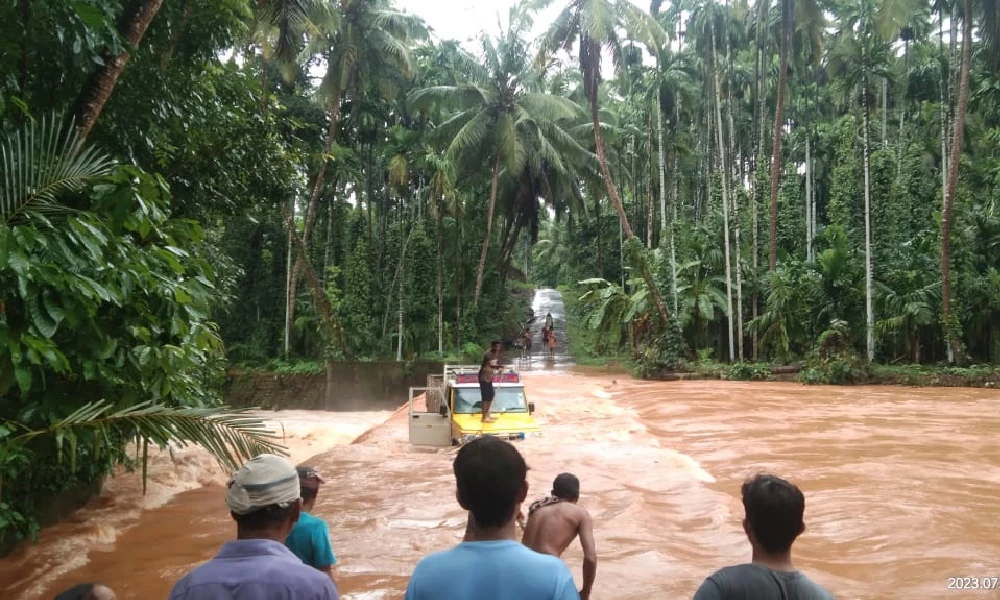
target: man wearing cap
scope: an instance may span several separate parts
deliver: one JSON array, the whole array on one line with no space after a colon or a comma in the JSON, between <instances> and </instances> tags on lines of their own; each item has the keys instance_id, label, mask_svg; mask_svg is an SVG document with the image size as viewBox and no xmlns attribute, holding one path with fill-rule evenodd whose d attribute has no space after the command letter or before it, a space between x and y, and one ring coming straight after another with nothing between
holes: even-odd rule
<instances>
[{"instance_id":1,"label":"man wearing cap","mask_svg":"<svg viewBox=\"0 0 1000 600\"><path fill-rule=\"evenodd\" d=\"M299 519L285 540L285 545L306 564L325 573L332 579L332 568L337 562L330 543L328 526L326 522L310 514L316 502L319 486L326 482L312 466L297 466L302 504L302 510Z\"/></svg>"},{"instance_id":2,"label":"man wearing cap","mask_svg":"<svg viewBox=\"0 0 1000 600\"><path fill-rule=\"evenodd\" d=\"M237 525L237 539L226 543L215 557L195 569L176 583L169 596L169 600L339 600L338 592L332 580L317 570L304 564L283 543L298 519L302 508L299 485L299 476L294 466L284 458L269 454L262 454L249 461L231 477L226 494L226 502Z\"/></svg>"}]
</instances>

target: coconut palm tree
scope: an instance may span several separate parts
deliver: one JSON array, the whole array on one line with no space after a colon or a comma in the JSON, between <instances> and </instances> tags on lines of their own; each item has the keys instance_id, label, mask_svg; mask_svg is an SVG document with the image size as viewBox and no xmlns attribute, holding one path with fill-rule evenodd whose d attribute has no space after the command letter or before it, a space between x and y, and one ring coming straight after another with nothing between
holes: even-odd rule
<instances>
[{"instance_id":1,"label":"coconut palm tree","mask_svg":"<svg viewBox=\"0 0 1000 600\"><path fill-rule=\"evenodd\" d=\"M665 44L666 34L654 18L627 0L570 0L543 37L538 61L545 65L556 51L577 46L579 66L583 77L584 92L590 106L596 152L608 194L618 213L624 236L630 239L635 237L620 197L616 189L608 166L607 153L602 137L598 91L601 82L602 53L606 48L612 52L616 68L622 64L623 45L620 30L626 30L631 38L650 48L659 48ZM642 274L664 326L668 321L668 315L650 269L644 264ZM544 9L551 5L553 0L529 0L526 6L532 10Z\"/></svg>"},{"instance_id":2,"label":"coconut palm tree","mask_svg":"<svg viewBox=\"0 0 1000 600\"><path fill-rule=\"evenodd\" d=\"M316 17L310 28L311 38L306 49L307 54L319 53L326 59L327 69L320 86L320 96L326 100L328 125L323 151L312 186L301 238L292 214L285 214L289 232L299 252L289 284L289 322L293 317L298 275L304 267L314 298L323 314L327 314L325 296L309 261L307 252L316 222L318 202L324 184L328 160L331 155L340 117L341 104L346 93L356 100L369 89L375 89L385 98L391 97L398 91L401 81L411 75L413 66L410 51L412 44L427 37L429 31L421 18L395 9L391 0L341 0L333 6L312 4ZM332 333L336 334L338 327L332 327Z\"/></svg>"},{"instance_id":3,"label":"coconut palm tree","mask_svg":"<svg viewBox=\"0 0 1000 600\"><path fill-rule=\"evenodd\" d=\"M530 20L516 8L511 8L509 29L501 32L496 42L488 35L481 36L483 64L471 74L469 83L451 86L435 86L413 91L408 98L415 108L426 110L437 109L452 112L436 129L436 138L447 141L447 156L456 163L460 171L475 172L485 157L491 162L491 183L486 225L474 291L473 304L478 305L496 208L501 170L513 177L520 177L528 161L542 159L562 171L564 152L587 153L562 127L560 121L572 121L584 114L581 107L565 97L531 91L531 83L537 78L528 59L527 46L521 35L530 25Z\"/></svg>"}]
</instances>

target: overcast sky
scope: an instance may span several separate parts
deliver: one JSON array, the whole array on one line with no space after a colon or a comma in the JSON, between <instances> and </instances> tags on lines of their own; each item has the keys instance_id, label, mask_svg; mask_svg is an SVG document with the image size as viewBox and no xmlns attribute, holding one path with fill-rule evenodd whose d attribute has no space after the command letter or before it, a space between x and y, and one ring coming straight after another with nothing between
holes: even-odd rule
<instances>
[{"instance_id":1,"label":"overcast sky","mask_svg":"<svg viewBox=\"0 0 1000 600\"><path fill-rule=\"evenodd\" d=\"M396 0L397 6L407 12L421 16L434 31L434 36L439 40L454 39L470 50L478 47L475 41L481 31L494 35L498 33L498 16L506 29L510 8L518 4L517 0ZM536 17L536 25L532 34L540 33L554 17L563 2L555 0L552 7ZM471 38L471 43L466 42Z\"/></svg>"},{"instance_id":2,"label":"overcast sky","mask_svg":"<svg viewBox=\"0 0 1000 600\"><path fill-rule=\"evenodd\" d=\"M520 0L396 0L396 5L410 13L421 16L434 31L435 37L439 40L455 39L470 51L477 51L479 46L476 40L480 32L485 31L491 35L499 34L498 16L506 29L510 8L518 4ZM530 34L531 42L545 31L558 14L567 4L567 0L553 0L550 7L536 14L534 27ZM631 0L633 4L645 10L649 10L649 0Z\"/></svg>"}]
</instances>

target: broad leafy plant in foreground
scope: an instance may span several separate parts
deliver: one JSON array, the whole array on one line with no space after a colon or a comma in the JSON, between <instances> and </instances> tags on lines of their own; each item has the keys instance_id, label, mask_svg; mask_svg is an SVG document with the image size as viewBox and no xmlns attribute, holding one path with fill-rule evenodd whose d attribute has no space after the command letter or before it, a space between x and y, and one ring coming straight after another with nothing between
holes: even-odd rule
<instances>
[{"instance_id":1,"label":"broad leafy plant in foreground","mask_svg":"<svg viewBox=\"0 0 1000 600\"><path fill-rule=\"evenodd\" d=\"M211 383L221 375L223 347L209 316L218 296L211 267L202 254L202 230L197 223L171 219L166 211L168 192L163 180L134 167L118 166L98 151L86 148L71 127L63 129L56 118L28 125L0 145L0 538L21 537L35 529L33 509L37 495L94 483L124 459L124 442L134 439L144 451L150 443L202 444L226 468L263 451L281 452L272 434L253 416L218 408Z\"/></svg>"}]
</instances>

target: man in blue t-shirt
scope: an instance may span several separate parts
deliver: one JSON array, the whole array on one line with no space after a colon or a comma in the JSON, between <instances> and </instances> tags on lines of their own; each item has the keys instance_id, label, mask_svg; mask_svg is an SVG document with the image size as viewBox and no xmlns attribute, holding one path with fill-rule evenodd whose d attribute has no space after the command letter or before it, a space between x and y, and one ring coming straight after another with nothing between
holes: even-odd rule
<instances>
[{"instance_id":1,"label":"man in blue t-shirt","mask_svg":"<svg viewBox=\"0 0 1000 600\"><path fill-rule=\"evenodd\" d=\"M485 436L472 441L460 448L453 465L457 486L457 499L462 508L470 512L475 525L467 531L466 540L450 550L429 555L418 563L408 584L404 600L579 600L580 596L568 567L559 558L534 552L515 539L515 519L527 495L526 464L519 452L509 443L490 436Z\"/></svg>"},{"instance_id":2,"label":"man in blue t-shirt","mask_svg":"<svg viewBox=\"0 0 1000 600\"><path fill-rule=\"evenodd\" d=\"M326 482L313 467L299 466L297 470L299 478L300 493L303 501L301 514L298 521L285 540L286 546L306 564L326 573L333 580L332 568L337 562L330 543L328 526L325 521L310 514L314 507L317 499L319 486Z\"/></svg>"}]
</instances>

